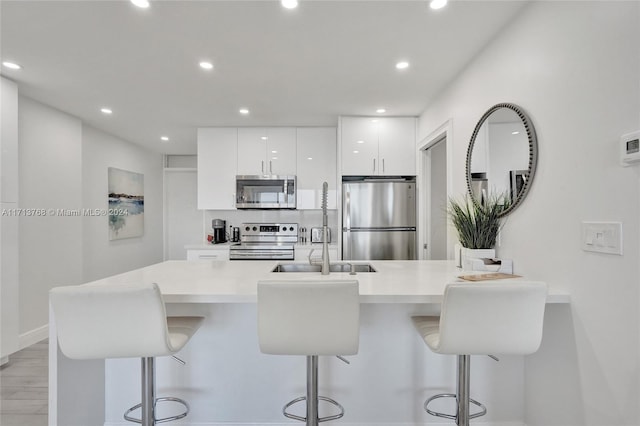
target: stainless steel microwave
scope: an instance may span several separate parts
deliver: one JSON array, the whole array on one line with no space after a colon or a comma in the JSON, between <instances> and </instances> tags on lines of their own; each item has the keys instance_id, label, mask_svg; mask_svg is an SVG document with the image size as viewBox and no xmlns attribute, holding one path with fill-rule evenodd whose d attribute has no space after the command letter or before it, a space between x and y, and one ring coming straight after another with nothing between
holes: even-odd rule
<instances>
[{"instance_id":1,"label":"stainless steel microwave","mask_svg":"<svg viewBox=\"0 0 640 426\"><path fill-rule=\"evenodd\" d=\"M238 175L236 178L236 208L241 209L296 209L296 176L286 176Z\"/></svg>"}]
</instances>

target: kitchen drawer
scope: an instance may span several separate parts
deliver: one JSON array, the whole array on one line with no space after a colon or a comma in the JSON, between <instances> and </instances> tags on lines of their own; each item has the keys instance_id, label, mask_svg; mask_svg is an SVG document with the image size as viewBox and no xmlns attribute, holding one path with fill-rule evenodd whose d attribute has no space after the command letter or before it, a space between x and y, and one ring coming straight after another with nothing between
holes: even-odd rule
<instances>
[{"instance_id":1,"label":"kitchen drawer","mask_svg":"<svg viewBox=\"0 0 640 426\"><path fill-rule=\"evenodd\" d=\"M207 249L187 250L187 261L208 260L229 260L229 247L223 247L225 248Z\"/></svg>"}]
</instances>

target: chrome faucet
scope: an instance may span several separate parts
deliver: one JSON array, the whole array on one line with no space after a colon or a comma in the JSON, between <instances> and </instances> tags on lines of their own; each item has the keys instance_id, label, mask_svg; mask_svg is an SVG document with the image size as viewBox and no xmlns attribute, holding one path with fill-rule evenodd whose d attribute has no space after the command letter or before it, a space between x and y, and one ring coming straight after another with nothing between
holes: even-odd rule
<instances>
[{"instance_id":1,"label":"chrome faucet","mask_svg":"<svg viewBox=\"0 0 640 426\"><path fill-rule=\"evenodd\" d=\"M330 272L330 263L328 245L328 221L327 208L328 186L328 182L323 182L322 204L323 218L323 222L322 233L323 237L322 242L323 246L322 247L321 272L322 275L328 275ZM309 263L313 265L313 264L317 264L311 257L312 249L309 255Z\"/></svg>"}]
</instances>

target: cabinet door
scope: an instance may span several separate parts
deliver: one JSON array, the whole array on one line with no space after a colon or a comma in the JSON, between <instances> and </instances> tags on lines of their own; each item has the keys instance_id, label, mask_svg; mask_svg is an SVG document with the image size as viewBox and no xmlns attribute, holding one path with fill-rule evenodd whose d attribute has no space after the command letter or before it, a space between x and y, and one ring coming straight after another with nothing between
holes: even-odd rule
<instances>
[{"instance_id":1,"label":"cabinet door","mask_svg":"<svg viewBox=\"0 0 640 426\"><path fill-rule=\"evenodd\" d=\"M320 209L322 200L322 184L326 181L329 187L327 208L332 209L337 209L337 187L336 183L337 167L336 157L337 153L336 128L297 128L297 209Z\"/></svg>"},{"instance_id":2,"label":"cabinet door","mask_svg":"<svg viewBox=\"0 0 640 426\"><path fill-rule=\"evenodd\" d=\"M296 175L296 159L296 128L269 128L267 131L267 145L265 163L266 174L274 175Z\"/></svg>"},{"instance_id":3,"label":"cabinet door","mask_svg":"<svg viewBox=\"0 0 640 426\"><path fill-rule=\"evenodd\" d=\"M197 154L197 181L198 209L227 210L235 209L235 182L237 158L237 128L198 128Z\"/></svg>"},{"instance_id":4,"label":"cabinet door","mask_svg":"<svg viewBox=\"0 0 640 426\"><path fill-rule=\"evenodd\" d=\"M379 150L379 159L380 165L377 174L382 175L416 175L416 120L412 117L392 117L379 119L378 124Z\"/></svg>"},{"instance_id":5,"label":"cabinet door","mask_svg":"<svg viewBox=\"0 0 640 426\"><path fill-rule=\"evenodd\" d=\"M342 175L371 175L378 174L379 165L378 162L378 135L377 131L378 121L370 117L341 117L341 152L342 156L341 161L342 165L341 170Z\"/></svg>"},{"instance_id":6,"label":"cabinet door","mask_svg":"<svg viewBox=\"0 0 640 426\"><path fill-rule=\"evenodd\" d=\"M268 139L267 130L262 128L239 128L237 142L238 148L237 175L260 175L269 174L268 166L265 162L267 149L267 143Z\"/></svg>"},{"instance_id":7,"label":"cabinet door","mask_svg":"<svg viewBox=\"0 0 640 426\"><path fill-rule=\"evenodd\" d=\"M4 78L0 78L0 124L2 122L0 138L0 202L17 202L18 200L18 97L17 85L13 82Z\"/></svg>"}]
</instances>

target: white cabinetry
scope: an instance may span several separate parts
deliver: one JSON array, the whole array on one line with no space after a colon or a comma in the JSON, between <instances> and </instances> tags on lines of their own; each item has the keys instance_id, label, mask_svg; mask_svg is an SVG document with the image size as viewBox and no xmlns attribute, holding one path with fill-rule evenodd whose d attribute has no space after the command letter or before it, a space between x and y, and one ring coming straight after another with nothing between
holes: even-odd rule
<instances>
[{"instance_id":1,"label":"white cabinetry","mask_svg":"<svg viewBox=\"0 0 640 426\"><path fill-rule=\"evenodd\" d=\"M366 117L341 117L340 125L342 162L341 175L415 175L416 149L416 121L414 117L386 117L382 118Z\"/></svg>"},{"instance_id":2,"label":"white cabinetry","mask_svg":"<svg viewBox=\"0 0 640 426\"><path fill-rule=\"evenodd\" d=\"M7 360L5 358L19 349L19 331L18 327L19 319L18 303L19 293L19 274L18 265L19 257L18 238L19 218L15 212L18 207L18 92L16 84L4 78L0 78L0 122L2 123L0 137L0 205L3 213L0 218L0 364Z\"/></svg>"},{"instance_id":3,"label":"white cabinetry","mask_svg":"<svg viewBox=\"0 0 640 426\"><path fill-rule=\"evenodd\" d=\"M229 251L230 251L228 246L219 246L219 247L208 249L187 249L187 261L208 260L229 260Z\"/></svg>"},{"instance_id":4,"label":"white cabinetry","mask_svg":"<svg viewBox=\"0 0 640 426\"><path fill-rule=\"evenodd\" d=\"M322 201L322 184L326 181L329 185L327 209L337 209L336 177L337 173L337 145L335 128L297 128L297 209L320 209Z\"/></svg>"},{"instance_id":5,"label":"white cabinetry","mask_svg":"<svg viewBox=\"0 0 640 426\"><path fill-rule=\"evenodd\" d=\"M198 209L227 210L235 209L235 185L236 167L238 155L237 148L238 132L237 128L199 128L197 144L197 179Z\"/></svg>"},{"instance_id":6,"label":"white cabinetry","mask_svg":"<svg viewBox=\"0 0 640 426\"><path fill-rule=\"evenodd\" d=\"M238 150L237 175L296 175L296 128L238 128Z\"/></svg>"}]
</instances>

